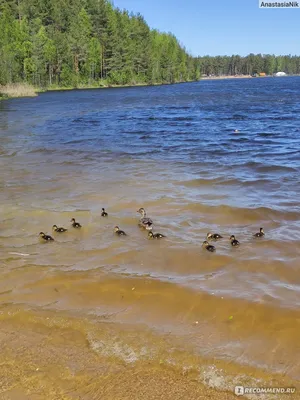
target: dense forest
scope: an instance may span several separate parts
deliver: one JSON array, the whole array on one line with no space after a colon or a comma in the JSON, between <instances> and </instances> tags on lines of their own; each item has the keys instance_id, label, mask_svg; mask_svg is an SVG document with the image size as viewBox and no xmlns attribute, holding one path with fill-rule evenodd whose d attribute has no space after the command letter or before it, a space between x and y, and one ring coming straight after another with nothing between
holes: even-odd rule
<instances>
[{"instance_id":1,"label":"dense forest","mask_svg":"<svg viewBox=\"0 0 300 400\"><path fill-rule=\"evenodd\" d=\"M116 8L107 0L0 0L0 85L17 82L27 82L39 87L59 86L74 87L82 85L158 83L170 83L182 81L196 80L200 78L200 61L196 58L191 57L172 34L151 30L140 14L135 15Z\"/></svg>"},{"instance_id":2,"label":"dense forest","mask_svg":"<svg viewBox=\"0 0 300 400\"><path fill-rule=\"evenodd\" d=\"M256 54L249 54L248 56L242 57L237 55L229 56L219 56L213 57L207 56L197 58L200 62L201 73L207 75L252 75L258 73L265 72L268 76L281 71L290 74L300 74L300 56L280 56Z\"/></svg>"},{"instance_id":3,"label":"dense forest","mask_svg":"<svg viewBox=\"0 0 300 400\"><path fill-rule=\"evenodd\" d=\"M203 75L252 75L263 71L269 75L282 70L289 74L300 74L300 57L294 56L255 55L251 54L245 57L238 56L192 57L171 33L162 33L156 30L151 30L141 15L136 15L114 7L109 0L0 0L0 85L21 82L26 82L37 87L47 88L52 86L68 87L110 85L169 83L197 80L200 78L200 70Z\"/></svg>"}]
</instances>

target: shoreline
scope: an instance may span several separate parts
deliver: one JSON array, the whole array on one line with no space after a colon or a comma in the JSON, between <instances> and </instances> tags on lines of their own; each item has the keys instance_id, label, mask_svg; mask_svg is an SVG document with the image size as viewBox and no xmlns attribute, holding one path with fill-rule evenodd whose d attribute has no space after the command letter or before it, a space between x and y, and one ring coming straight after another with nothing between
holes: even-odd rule
<instances>
[{"instance_id":1,"label":"shoreline","mask_svg":"<svg viewBox=\"0 0 300 400\"><path fill-rule=\"evenodd\" d=\"M110 85L101 85L97 86L93 85L86 85L75 87L64 87L54 86L43 89L44 88L36 88L32 86L25 84L24 85L30 88L30 91L19 93L15 95L11 95L1 91L1 86L0 89L0 100L7 100L19 98L33 97L37 97L41 93L56 91L60 92L61 91L84 90L110 89L115 88L125 88L144 87L157 86L174 85L194 82L198 82L202 79L195 81L192 80L169 83L156 83L150 84L144 83L130 84L118 85L114 84ZM19 84L22 86L24 84Z\"/></svg>"},{"instance_id":2,"label":"shoreline","mask_svg":"<svg viewBox=\"0 0 300 400\"><path fill-rule=\"evenodd\" d=\"M176 82L170 83L154 83L150 84L144 83L130 84L118 85L114 84L110 85L106 84L97 86L93 85L84 85L76 87L66 87L52 86L44 89L42 88L37 88L30 85L25 84L13 84L13 85L18 85L22 88L26 89L20 93L15 94L11 95L10 93L1 92L1 87L0 88L0 100L7 100L19 98L33 97L37 97L41 93L49 92L54 91L60 92L61 91L84 90L108 89L117 88L126 88L143 87L158 86L175 85L187 83L198 82L208 80L218 80L239 79L262 78L269 78L277 76L270 75L254 77L250 75L223 75L219 76L201 76L200 80L192 81L194 80ZM300 75L287 75L283 77L291 77L300 76ZM7 88L4 85L2 88Z\"/></svg>"},{"instance_id":3,"label":"shoreline","mask_svg":"<svg viewBox=\"0 0 300 400\"><path fill-rule=\"evenodd\" d=\"M210 360L189 352L183 346L175 353L165 349L173 348L177 342L176 337L157 336L154 332L138 325L134 326L112 320L106 321L75 316L64 312L58 313L53 310L25 310L24 308L8 307L1 316L2 331L0 341L4 350L0 357L1 364L5 366L2 373L6 383L5 393L10 400L17 399L16 394L24 396L24 392L33 390L38 395L42 394L49 399L72 399L66 396L71 388L74 394L79 397L85 397L91 394L85 390L89 386L98 394L98 398L112 398L116 400L124 400L124 392L130 398L148 400L159 398L179 400L183 398L221 400L235 400L234 388L238 385L254 387L258 386L295 387L296 382L279 374L243 366L239 367L243 374L239 375L237 367L234 363L225 364L219 360ZM20 332L22 345L22 359L17 359L20 352L20 337L15 335L16 331ZM239 396L241 400L248 396ZM70 354L73 360L70 365Z\"/></svg>"},{"instance_id":4,"label":"shoreline","mask_svg":"<svg viewBox=\"0 0 300 400\"><path fill-rule=\"evenodd\" d=\"M280 78L293 77L300 76L300 75L295 74L293 75L278 76L272 75L259 76L245 75L230 75L212 76L204 76L199 80L216 80L235 79L240 79L259 78Z\"/></svg>"},{"instance_id":5,"label":"shoreline","mask_svg":"<svg viewBox=\"0 0 300 400\"><path fill-rule=\"evenodd\" d=\"M201 80L217 80L234 79L243 79L254 78L250 75L221 75L219 76L205 76L201 77Z\"/></svg>"}]
</instances>

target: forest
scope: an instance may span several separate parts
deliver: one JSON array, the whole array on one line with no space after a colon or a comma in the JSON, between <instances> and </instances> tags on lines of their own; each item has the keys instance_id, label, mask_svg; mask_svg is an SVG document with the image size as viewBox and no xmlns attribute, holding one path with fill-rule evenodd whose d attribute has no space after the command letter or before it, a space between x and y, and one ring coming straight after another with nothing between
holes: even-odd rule
<instances>
[{"instance_id":1,"label":"forest","mask_svg":"<svg viewBox=\"0 0 300 400\"><path fill-rule=\"evenodd\" d=\"M207 75L213 75L217 76L224 75L253 75L262 72L266 73L268 75L272 75L277 72L284 72L290 75L296 74L300 74L300 57L288 55L282 56L256 54L249 54L248 56L242 57L238 55L228 56L220 56L212 57L208 56L200 57L198 59L200 63L201 73Z\"/></svg>"},{"instance_id":2,"label":"forest","mask_svg":"<svg viewBox=\"0 0 300 400\"><path fill-rule=\"evenodd\" d=\"M251 75L262 72L270 75L278 71L283 71L289 74L300 74L300 57L251 54L245 57L238 56L192 57L173 34L160 32L154 29L150 29L142 15L115 8L109 0L0 0L0 85L24 82L39 88L104 86L172 83L199 80L201 75Z\"/></svg>"},{"instance_id":3,"label":"forest","mask_svg":"<svg viewBox=\"0 0 300 400\"><path fill-rule=\"evenodd\" d=\"M116 8L107 0L0 0L0 85L18 82L27 82L37 87L46 88L53 86L64 87L114 85L126 85L182 82L200 79L200 60L192 57L171 33L162 33L156 30L151 30L141 15Z\"/></svg>"}]
</instances>

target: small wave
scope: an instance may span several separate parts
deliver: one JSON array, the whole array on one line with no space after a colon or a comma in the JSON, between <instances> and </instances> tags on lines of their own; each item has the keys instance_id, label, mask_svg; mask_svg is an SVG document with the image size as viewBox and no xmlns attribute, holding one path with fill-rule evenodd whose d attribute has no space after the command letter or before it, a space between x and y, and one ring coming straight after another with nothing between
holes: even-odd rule
<instances>
[{"instance_id":1,"label":"small wave","mask_svg":"<svg viewBox=\"0 0 300 400\"><path fill-rule=\"evenodd\" d=\"M218 118L219 120L226 121L231 121L244 120L248 120L249 118L249 117L242 115L232 115L234 116L226 117L222 117Z\"/></svg>"},{"instance_id":2,"label":"small wave","mask_svg":"<svg viewBox=\"0 0 300 400\"><path fill-rule=\"evenodd\" d=\"M72 121L73 122L77 123L85 121L84 120L84 118L80 117L81 118L77 118Z\"/></svg>"},{"instance_id":3,"label":"small wave","mask_svg":"<svg viewBox=\"0 0 300 400\"><path fill-rule=\"evenodd\" d=\"M298 172L296 168L291 167L282 165L265 165L254 161L250 161L243 164L239 165L240 166L246 167L253 168L259 172L277 172L281 171L286 172Z\"/></svg>"},{"instance_id":4,"label":"small wave","mask_svg":"<svg viewBox=\"0 0 300 400\"><path fill-rule=\"evenodd\" d=\"M93 119L86 118L80 117L78 118L74 119L73 118L72 123L77 124L96 125L99 125L100 121Z\"/></svg>"},{"instance_id":5,"label":"small wave","mask_svg":"<svg viewBox=\"0 0 300 400\"><path fill-rule=\"evenodd\" d=\"M164 109L175 110L188 110L192 108L189 106L167 106L169 107L165 107Z\"/></svg>"},{"instance_id":6,"label":"small wave","mask_svg":"<svg viewBox=\"0 0 300 400\"><path fill-rule=\"evenodd\" d=\"M274 132L261 132L257 133L258 136L265 137L274 136L278 137L278 135Z\"/></svg>"},{"instance_id":7,"label":"small wave","mask_svg":"<svg viewBox=\"0 0 300 400\"><path fill-rule=\"evenodd\" d=\"M289 116L279 116L277 117L266 117L263 119L270 120L277 120L282 121L293 120L297 120L298 118L299 117Z\"/></svg>"},{"instance_id":8,"label":"small wave","mask_svg":"<svg viewBox=\"0 0 300 400\"><path fill-rule=\"evenodd\" d=\"M104 356L109 357L117 357L121 359L126 363L130 364L146 358L151 359L150 355L145 347L140 349L134 349L130 346L117 338L112 339L111 343L106 342L93 338L92 335L88 334L88 341L93 351Z\"/></svg>"},{"instance_id":9,"label":"small wave","mask_svg":"<svg viewBox=\"0 0 300 400\"><path fill-rule=\"evenodd\" d=\"M236 184L239 182L236 180L225 180L221 178L208 179L198 178L200 179L196 179L185 181L177 182L178 185L183 185L187 187L192 187L209 186L217 184Z\"/></svg>"},{"instance_id":10,"label":"small wave","mask_svg":"<svg viewBox=\"0 0 300 400\"><path fill-rule=\"evenodd\" d=\"M239 137L235 137L234 141L235 143L244 142L251 142L252 140L252 139L242 136L237 136ZM228 143L226 143L225 146L228 146ZM236 135L236 133L233 134Z\"/></svg>"},{"instance_id":11,"label":"small wave","mask_svg":"<svg viewBox=\"0 0 300 400\"><path fill-rule=\"evenodd\" d=\"M232 119L237 120L244 120L249 119L249 117L244 115L238 114L234 114L232 117Z\"/></svg>"},{"instance_id":12,"label":"small wave","mask_svg":"<svg viewBox=\"0 0 300 400\"><path fill-rule=\"evenodd\" d=\"M193 121L194 119L194 117L172 117L172 120L177 121Z\"/></svg>"},{"instance_id":13,"label":"small wave","mask_svg":"<svg viewBox=\"0 0 300 400\"><path fill-rule=\"evenodd\" d=\"M9 153L1 152L0 155L3 157L8 157L8 158L16 156L18 153L19 152L15 151L11 153Z\"/></svg>"},{"instance_id":14,"label":"small wave","mask_svg":"<svg viewBox=\"0 0 300 400\"><path fill-rule=\"evenodd\" d=\"M26 256L30 256L30 254L24 253L13 252L9 252L9 254L13 255Z\"/></svg>"},{"instance_id":15,"label":"small wave","mask_svg":"<svg viewBox=\"0 0 300 400\"><path fill-rule=\"evenodd\" d=\"M88 138L86 137L82 139L68 140L70 141L64 141L64 144L77 144L86 143L95 142L96 140L96 142L100 139L94 138Z\"/></svg>"},{"instance_id":16,"label":"small wave","mask_svg":"<svg viewBox=\"0 0 300 400\"><path fill-rule=\"evenodd\" d=\"M299 220L300 217L299 212L293 211L283 211L272 209L267 207L247 208L243 208L228 206L230 205L211 206L204 204L197 204L193 203L186 206L187 209L191 210L205 214L220 214L224 216L232 217L232 222L235 223L239 222L245 223L248 221L252 222L265 220L274 221L278 220L295 221Z\"/></svg>"},{"instance_id":17,"label":"small wave","mask_svg":"<svg viewBox=\"0 0 300 400\"><path fill-rule=\"evenodd\" d=\"M223 370L219 369L214 365L210 365L206 366L199 367L199 380L205 385L211 388L218 389L216 390L232 391L233 388L242 384L249 386L256 387L262 387L262 382L258 379L253 377L249 378L249 376L241 375L234 376L229 374L224 374ZM260 394L259 397L262 400L269 400L274 399L274 395ZM250 400L256 400L258 396L255 394L247 394L242 397L248 398ZM263 384L266 386L268 384Z\"/></svg>"}]
</instances>

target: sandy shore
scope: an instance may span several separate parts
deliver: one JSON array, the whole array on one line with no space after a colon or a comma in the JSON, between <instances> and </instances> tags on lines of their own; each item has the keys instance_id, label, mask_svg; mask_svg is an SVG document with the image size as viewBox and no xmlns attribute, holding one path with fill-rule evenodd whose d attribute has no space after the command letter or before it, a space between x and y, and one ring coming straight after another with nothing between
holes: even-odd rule
<instances>
[{"instance_id":1,"label":"sandy shore","mask_svg":"<svg viewBox=\"0 0 300 400\"><path fill-rule=\"evenodd\" d=\"M47 326L40 321L27 321L28 325L25 329L19 318L14 318L9 321L1 321L0 341L1 345L0 366L0 379L1 383L0 396L2 400L73 400L77 399L88 400L133 400L154 400L158 399L173 400L185 399L198 400L202 399L227 400L232 400L236 398L233 393L212 389L199 382L195 373L190 371L183 372L174 367L158 363L153 360L141 360L129 363L110 355L100 354L95 346L88 343L80 330L67 326L62 330L52 330L50 335Z\"/></svg>"},{"instance_id":2,"label":"sandy shore","mask_svg":"<svg viewBox=\"0 0 300 400\"><path fill-rule=\"evenodd\" d=\"M221 76L205 76L201 77L201 80L213 80L230 79L239 79L248 78L252 78L252 76L250 75L223 75Z\"/></svg>"}]
</instances>

